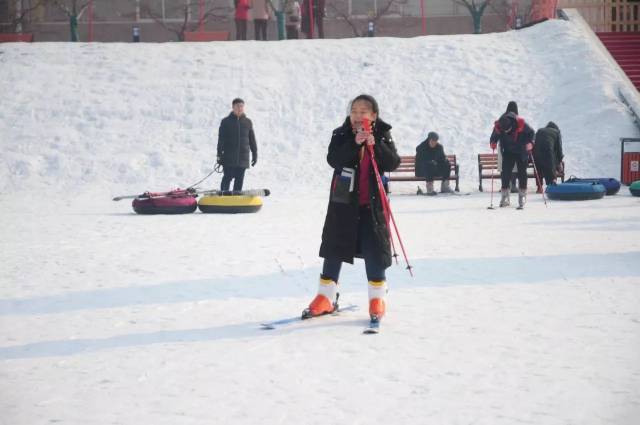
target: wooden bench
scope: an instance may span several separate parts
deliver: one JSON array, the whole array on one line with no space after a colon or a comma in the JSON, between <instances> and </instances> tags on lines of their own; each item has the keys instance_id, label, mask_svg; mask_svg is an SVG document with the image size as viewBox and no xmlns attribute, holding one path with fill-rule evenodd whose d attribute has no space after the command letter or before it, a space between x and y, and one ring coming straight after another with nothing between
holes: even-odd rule
<instances>
[{"instance_id":1,"label":"wooden bench","mask_svg":"<svg viewBox=\"0 0 640 425\"><path fill-rule=\"evenodd\" d=\"M479 190L483 192L483 187L482 183L483 179L491 179L492 172L495 179L500 180L500 175L497 171L498 166L497 157L499 155L492 153L487 153L483 154L478 154L479 186ZM534 170L533 163L529 160L527 171L527 177L536 179L535 181L537 187L538 181ZM564 182L564 161L562 162L563 168L562 166L563 171L556 174L560 177L562 182Z\"/></svg>"},{"instance_id":2,"label":"wooden bench","mask_svg":"<svg viewBox=\"0 0 640 425\"><path fill-rule=\"evenodd\" d=\"M198 42L221 41L228 41L230 38L230 31L209 31L207 32L204 31L200 32L184 32L184 42Z\"/></svg>"},{"instance_id":3,"label":"wooden bench","mask_svg":"<svg viewBox=\"0 0 640 425\"><path fill-rule=\"evenodd\" d=\"M0 33L0 43L9 42L33 42L34 38L33 33Z\"/></svg>"},{"instance_id":4,"label":"wooden bench","mask_svg":"<svg viewBox=\"0 0 640 425\"><path fill-rule=\"evenodd\" d=\"M388 181L409 182L418 181L423 182L427 181L425 177L415 177L415 156L401 156L401 162L398 168L392 172L388 173ZM448 180L455 180L455 191L459 192L459 165L456 159L456 155L446 155L451 165L451 174ZM438 181L438 178L434 179Z\"/></svg>"}]
</instances>

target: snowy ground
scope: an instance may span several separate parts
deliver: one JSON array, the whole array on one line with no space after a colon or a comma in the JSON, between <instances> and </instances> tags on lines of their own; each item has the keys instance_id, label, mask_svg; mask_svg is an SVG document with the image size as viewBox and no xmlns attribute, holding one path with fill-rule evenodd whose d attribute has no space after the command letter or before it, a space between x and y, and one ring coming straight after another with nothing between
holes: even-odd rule
<instances>
[{"instance_id":1,"label":"snowy ground","mask_svg":"<svg viewBox=\"0 0 640 425\"><path fill-rule=\"evenodd\" d=\"M389 311L382 335L360 335L366 320L366 285L362 263L345 267L342 280L343 303L359 305L358 311L274 331L259 331L259 322L296 315L313 296L320 268L317 252L325 199L267 199L263 212L248 216L220 216L199 214L177 217L141 217L125 211L102 213L109 205L1 215L13 228L1 242L5 272L0 309L2 316L2 417L5 424L67 423L118 424L219 424L369 423L373 420L401 424L634 424L640 416L640 269L640 225L636 219L640 201L626 194L601 200L576 203L556 202L545 208L539 195L533 195L527 210L487 210L489 193L462 197L420 198L398 195L392 204L417 277L411 278L401 265L389 269Z\"/></svg>"},{"instance_id":2,"label":"snowy ground","mask_svg":"<svg viewBox=\"0 0 640 425\"><path fill-rule=\"evenodd\" d=\"M172 44L147 46L66 44L0 45L0 92L7 94L0 109L1 158L0 235L0 424L160 424L433 424L636 425L640 416L640 201L623 188L618 195L595 201L544 203L534 192L526 209L487 210L491 194L477 192L476 153L485 152L492 122L513 98L535 128L553 118L563 130L569 173L584 176L619 176L619 137L638 135L624 106L617 100L617 75L576 24L553 22L516 33L407 39L341 40L259 43ZM412 279L402 264L388 269L389 311L380 336L361 335L366 319L366 286L363 263L344 267L341 282L342 304L356 304L359 310L273 331L260 331L258 323L299 314L315 293L321 262L317 256L331 170L324 161L329 132L344 119L347 99L363 91L377 95L402 153L409 154L430 129L440 132L448 152L459 154L463 190L474 191L470 196L416 197L414 183L393 186L392 207L416 275ZM111 203L111 196L188 185L210 170L217 124L234 96L244 96L258 135L260 161L247 177L247 187L269 187L273 192L257 215L136 216L127 202Z\"/></svg>"}]
</instances>

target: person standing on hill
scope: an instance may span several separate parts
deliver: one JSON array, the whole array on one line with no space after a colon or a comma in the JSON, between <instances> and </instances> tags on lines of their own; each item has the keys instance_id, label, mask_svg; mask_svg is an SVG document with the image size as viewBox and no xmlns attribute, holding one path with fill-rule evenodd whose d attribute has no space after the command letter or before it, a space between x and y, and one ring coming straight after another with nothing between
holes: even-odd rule
<instances>
[{"instance_id":1,"label":"person standing on hill","mask_svg":"<svg viewBox=\"0 0 640 425\"><path fill-rule=\"evenodd\" d=\"M430 196L437 195L434 189L434 179L438 178L442 179L441 188L441 193L454 193L449 184L449 179L451 172L451 165L447 157L444 152L443 146L438 142L440 136L435 132L429 132L426 140L421 143L416 147L415 174L416 177L425 177L427 191L426 195ZM418 188L418 194L423 194L420 188Z\"/></svg>"},{"instance_id":2,"label":"person standing on hill","mask_svg":"<svg viewBox=\"0 0 640 425\"><path fill-rule=\"evenodd\" d=\"M551 185L556 184L557 172L562 171L562 162L563 158L562 141L561 133L558 127L554 122L550 121L545 127L541 128L536 132L535 141L533 152L536 168L541 180L544 178L546 185Z\"/></svg>"},{"instance_id":3,"label":"person standing on hill","mask_svg":"<svg viewBox=\"0 0 640 425\"><path fill-rule=\"evenodd\" d=\"M298 39L301 26L301 8L298 0L288 0L285 11L286 19L286 39Z\"/></svg>"},{"instance_id":4,"label":"person standing on hill","mask_svg":"<svg viewBox=\"0 0 640 425\"><path fill-rule=\"evenodd\" d=\"M257 162L257 145L252 123L250 119L245 115L244 110L245 104L242 99L237 98L232 101L232 110L230 114L221 121L218 134L217 155L217 163L222 165L223 169L223 175L221 186L221 191L228 191L232 180L233 180L233 191L242 191L245 170L250 166L255 166Z\"/></svg>"},{"instance_id":5,"label":"person standing on hill","mask_svg":"<svg viewBox=\"0 0 640 425\"><path fill-rule=\"evenodd\" d=\"M247 40L247 29L249 17L249 10L252 6L252 0L234 0L235 8L235 13L234 15L236 27L236 40Z\"/></svg>"},{"instance_id":6,"label":"person standing on hill","mask_svg":"<svg viewBox=\"0 0 640 425\"><path fill-rule=\"evenodd\" d=\"M378 103L372 96L363 94L351 100L350 113L342 125L334 130L328 150L327 160L333 171L329 203L322 233L320 256L324 258L318 293L302 314L303 319L331 313L337 308L338 284L342 262L353 263L355 257L363 258L368 282L369 312L372 324L379 322L386 310L385 298L387 291L385 271L392 263L389 223L386 217L382 200L377 178L369 149L373 149L375 163L380 173L393 171L401 164L390 132L391 126L380 119Z\"/></svg>"},{"instance_id":7,"label":"person standing on hill","mask_svg":"<svg viewBox=\"0 0 640 425\"><path fill-rule=\"evenodd\" d=\"M255 40L260 40L267 41L267 27L270 14L269 11L269 6L267 0L253 0L253 7L252 11L254 23Z\"/></svg>"},{"instance_id":8,"label":"person standing on hill","mask_svg":"<svg viewBox=\"0 0 640 425\"><path fill-rule=\"evenodd\" d=\"M499 146L502 157L501 170L501 196L500 207L505 207L510 205L509 193L511 188L509 188L512 175L512 171L515 163L517 168L519 188L519 194L518 198L519 208L523 208L526 201L528 156L533 151L533 145L534 131L523 119L512 112L506 112L494 123L494 127L490 139L490 147L494 150Z\"/></svg>"}]
</instances>

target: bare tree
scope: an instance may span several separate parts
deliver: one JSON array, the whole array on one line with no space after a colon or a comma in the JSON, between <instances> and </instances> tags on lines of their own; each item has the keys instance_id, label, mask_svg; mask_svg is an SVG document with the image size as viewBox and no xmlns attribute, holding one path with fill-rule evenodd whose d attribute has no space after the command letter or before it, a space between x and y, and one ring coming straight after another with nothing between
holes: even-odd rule
<instances>
[{"instance_id":1,"label":"bare tree","mask_svg":"<svg viewBox=\"0 0 640 425\"><path fill-rule=\"evenodd\" d=\"M476 0L451 0L456 4L463 6L468 10L473 20L473 24L474 34L478 34L482 32L481 23L482 17L486 9L494 0L478 0L476 3Z\"/></svg>"},{"instance_id":2,"label":"bare tree","mask_svg":"<svg viewBox=\"0 0 640 425\"><path fill-rule=\"evenodd\" d=\"M158 24L168 31L174 33L179 41L184 41L185 36L185 32L194 31L199 25L199 19L194 21L190 20L190 10L195 6L199 5L199 1L195 0L191 1L187 1L182 5L176 6L170 11L173 16L180 16L180 22L168 22L149 6L148 1L141 5L141 12L146 14ZM216 1L212 1L210 5L206 7L202 19L202 23L218 20L223 20L227 18L231 10L230 6L218 6Z\"/></svg>"},{"instance_id":3,"label":"bare tree","mask_svg":"<svg viewBox=\"0 0 640 425\"><path fill-rule=\"evenodd\" d=\"M27 26L31 21L31 12L32 12L45 4L49 0L38 0L34 2L29 2L29 5L25 7L25 1L21 0L16 3L16 10L8 28L8 32L19 33L24 31Z\"/></svg>"},{"instance_id":4,"label":"bare tree","mask_svg":"<svg viewBox=\"0 0 640 425\"><path fill-rule=\"evenodd\" d=\"M363 25L361 21L354 18L349 12L349 0L327 0L325 6L334 13L336 17L343 19L351 28L355 37L361 37L366 35L368 30L368 22L373 22L376 27L381 17L390 14L394 6L402 5L406 4L408 0L386 0L386 2L381 1L377 4L381 5L370 15L368 20Z\"/></svg>"},{"instance_id":5,"label":"bare tree","mask_svg":"<svg viewBox=\"0 0 640 425\"><path fill-rule=\"evenodd\" d=\"M52 3L65 13L69 19L70 27L70 40L73 42L79 41L78 30L78 21L89 5L90 0L49 0Z\"/></svg>"}]
</instances>

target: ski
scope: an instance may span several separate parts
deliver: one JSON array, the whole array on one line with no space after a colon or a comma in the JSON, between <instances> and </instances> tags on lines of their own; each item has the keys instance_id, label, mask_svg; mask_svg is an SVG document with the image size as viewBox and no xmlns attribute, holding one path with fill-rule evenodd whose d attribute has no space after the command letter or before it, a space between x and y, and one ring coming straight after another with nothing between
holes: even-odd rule
<instances>
[{"instance_id":1,"label":"ski","mask_svg":"<svg viewBox=\"0 0 640 425\"><path fill-rule=\"evenodd\" d=\"M341 313L347 311L354 311L358 309L358 305L351 304L344 307L340 307L332 313L326 314L324 315L311 317L303 319L302 316L298 316L287 318L277 320L269 322L264 322L260 324L262 330L272 330L296 323L309 321L315 319L324 317L337 316Z\"/></svg>"},{"instance_id":2,"label":"ski","mask_svg":"<svg viewBox=\"0 0 640 425\"><path fill-rule=\"evenodd\" d=\"M269 196L271 192L269 189L250 189L252 190L232 191L210 190L195 190L195 193L207 196Z\"/></svg>"},{"instance_id":3,"label":"ski","mask_svg":"<svg viewBox=\"0 0 640 425\"><path fill-rule=\"evenodd\" d=\"M372 317L368 326L363 330L363 334L378 334L380 330L380 319L376 317Z\"/></svg>"},{"instance_id":4,"label":"ski","mask_svg":"<svg viewBox=\"0 0 640 425\"><path fill-rule=\"evenodd\" d=\"M119 201L125 199L142 199L157 198L175 196L195 196L196 192L194 188L180 189L179 188L171 191L161 192L151 192L147 191L142 193L143 194L117 196L112 199L114 201Z\"/></svg>"}]
</instances>

